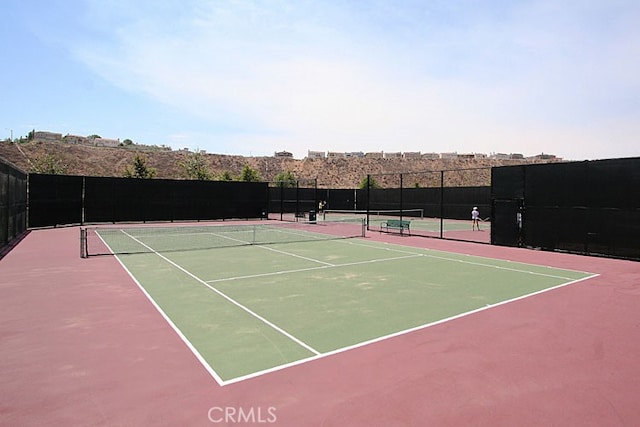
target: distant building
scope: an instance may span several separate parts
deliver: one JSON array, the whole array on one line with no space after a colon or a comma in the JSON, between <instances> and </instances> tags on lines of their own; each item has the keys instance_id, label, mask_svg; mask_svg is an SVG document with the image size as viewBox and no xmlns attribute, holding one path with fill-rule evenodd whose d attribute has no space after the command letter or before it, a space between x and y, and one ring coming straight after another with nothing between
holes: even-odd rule
<instances>
[{"instance_id":1,"label":"distant building","mask_svg":"<svg viewBox=\"0 0 640 427\"><path fill-rule=\"evenodd\" d=\"M344 152L333 152L329 151L327 154L327 157L330 158L345 158L346 156Z\"/></svg>"},{"instance_id":2,"label":"distant building","mask_svg":"<svg viewBox=\"0 0 640 427\"><path fill-rule=\"evenodd\" d=\"M558 158L554 155L552 154L548 154L542 153L533 157L534 159L545 160L555 160Z\"/></svg>"},{"instance_id":3,"label":"distant building","mask_svg":"<svg viewBox=\"0 0 640 427\"><path fill-rule=\"evenodd\" d=\"M510 155L510 159L519 160L523 160L524 158L523 154L517 153L511 153Z\"/></svg>"},{"instance_id":4,"label":"distant building","mask_svg":"<svg viewBox=\"0 0 640 427\"><path fill-rule=\"evenodd\" d=\"M292 158L293 156L293 154L289 152L285 151L279 151L281 152L276 152L274 153L274 157L281 158Z\"/></svg>"},{"instance_id":5,"label":"distant building","mask_svg":"<svg viewBox=\"0 0 640 427\"><path fill-rule=\"evenodd\" d=\"M502 160L507 160L511 157L507 154L503 153L491 153L490 156L491 159Z\"/></svg>"},{"instance_id":6,"label":"distant building","mask_svg":"<svg viewBox=\"0 0 640 427\"><path fill-rule=\"evenodd\" d=\"M93 139L93 143L95 146L102 147L117 147L121 144L120 143L119 139L96 138Z\"/></svg>"},{"instance_id":7,"label":"distant building","mask_svg":"<svg viewBox=\"0 0 640 427\"><path fill-rule=\"evenodd\" d=\"M393 158L402 158L402 153L400 152L393 152L389 153L384 153L384 158L392 159Z\"/></svg>"},{"instance_id":8,"label":"distant building","mask_svg":"<svg viewBox=\"0 0 640 427\"><path fill-rule=\"evenodd\" d=\"M349 152L345 153L345 156L348 158L362 158L364 157L364 153L360 151L361 152Z\"/></svg>"},{"instance_id":9,"label":"distant building","mask_svg":"<svg viewBox=\"0 0 640 427\"><path fill-rule=\"evenodd\" d=\"M35 133L34 131L33 139L39 141L62 141L62 134L60 133L56 133L44 131L36 131Z\"/></svg>"},{"instance_id":10,"label":"distant building","mask_svg":"<svg viewBox=\"0 0 640 427\"><path fill-rule=\"evenodd\" d=\"M421 153L419 152L405 152L404 151L403 156L405 159L417 159L421 158Z\"/></svg>"},{"instance_id":11,"label":"distant building","mask_svg":"<svg viewBox=\"0 0 640 427\"><path fill-rule=\"evenodd\" d=\"M321 151L314 151L308 150L308 153L307 158L314 159L321 159L326 157L325 152Z\"/></svg>"},{"instance_id":12,"label":"distant building","mask_svg":"<svg viewBox=\"0 0 640 427\"><path fill-rule=\"evenodd\" d=\"M70 143L68 144L86 145L89 143L89 139L86 137L77 135L73 135L67 134L62 138L63 142Z\"/></svg>"},{"instance_id":13,"label":"distant building","mask_svg":"<svg viewBox=\"0 0 640 427\"><path fill-rule=\"evenodd\" d=\"M382 151L380 152L368 152L365 154L365 158L382 158L384 157L384 153Z\"/></svg>"},{"instance_id":14,"label":"distant building","mask_svg":"<svg viewBox=\"0 0 640 427\"><path fill-rule=\"evenodd\" d=\"M440 159L440 155L439 153L435 153L431 152L433 153L423 153L420 158L432 160L439 159Z\"/></svg>"},{"instance_id":15,"label":"distant building","mask_svg":"<svg viewBox=\"0 0 640 427\"><path fill-rule=\"evenodd\" d=\"M440 158L443 159L457 159L458 157L458 156L457 152L447 152L443 153L440 153Z\"/></svg>"}]
</instances>

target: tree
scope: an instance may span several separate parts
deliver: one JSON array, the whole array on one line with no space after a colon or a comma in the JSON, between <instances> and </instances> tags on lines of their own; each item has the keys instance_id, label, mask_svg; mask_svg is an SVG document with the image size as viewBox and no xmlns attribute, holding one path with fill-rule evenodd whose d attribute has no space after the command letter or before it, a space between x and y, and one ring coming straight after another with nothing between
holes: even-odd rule
<instances>
[{"instance_id":1,"label":"tree","mask_svg":"<svg viewBox=\"0 0 640 427\"><path fill-rule=\"evenodd\" d=\"M179 162L179 166L183 169L187 177L187 178L197 180L209 180L213 179L213 174L210 170L204 155L201 151L196 151L196 152L189 154L184 161Z\"/></svg>"},{"instance_id":2,"label":"tree","mask_svg":"<svg viewBox=\"0 0 640 427\"><path fill-rule=\"evenodd\" d=\"M129 178L144 178L142 179L153 178L156 174L156 169L154 168L147 167L146 162L146 158L138 153L135 154L132 165L130 165L125 168L124 177Z\"/></svg>"},{"instance_id":3,"label":"tree","mask_svg":"<svg viewBox=\"0 0 640 427\"><path fill-rule=\"evenodd\" d=\"M41 157L36 158L34 162L31 163L31 172L35 173L44 174L49 174L58 175L65 174L68 169L68 165L64 164L61 160L52 155L48 154Z\"/></svg>"},{"instance_id":4,"label":"tree","mask_svg":"<svg viewBox=\"0 0 640 427\"><path fill-rule=\"evenodd\" d=\"M122 141L122 145L125 146L129 146L134 144L132 140L130 139L125 139Z\"/></svg>"},{"instance_id":5,"label":"tree","mask_svg":"<svg viewBox=\"0 0 640 427\"><path fill-rule=\"evenodd\" d=\"M252 168L247 164L246 164L243 169L239 178L240 181L249 182L258 182L261 180L257 170L256 170Z\"/></svg>"},{"instance_id":6,"label":"tree","mask_svg":"<svg viewBox=\"0 0 640 427\"><path fill-rule=\"evenodd\" d=\"M290 171L286 171L288 172L282 172L278 174L275 178L275 182L280 186L287 188L295 187L296 185L296 180L297 182L295 175Z\"/></svg>"},{"instance_id":7,"label":"tree","mask_svg":"<svg viewBox=\"0 0 640 427\"><path fill-rule=\"evenodd\" d=\"M222 181L233 181L233 178L229 171L224 171L220 176L219 180Z\"/></svg>"},{"instance_id":8,"label":"tree","mask_svg":"<svg viewBox=\"0 0 640 427\"><path fill-rule=\"evenodd\" d=\"M360 184L360 189L365 189L367 188L367 184L368 182L370 188L374 189L381 188L381 187L378 183L373 176L365 176L362 180Z\"/></svg>"}]
</instances>

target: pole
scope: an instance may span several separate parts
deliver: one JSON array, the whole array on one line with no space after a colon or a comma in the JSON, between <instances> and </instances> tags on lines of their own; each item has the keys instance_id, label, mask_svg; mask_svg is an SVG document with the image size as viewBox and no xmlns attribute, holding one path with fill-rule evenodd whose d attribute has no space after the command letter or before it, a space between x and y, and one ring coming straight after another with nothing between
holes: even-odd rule
<instances>
[{"instance_id":1,"label":"pole","mask_svg":"<svg viewBox=\"0 0 640 427\"><path fill-rule=\"evenodd\" d=\"M400 211L399 220L402 221L403 219L403 175L404 174L400 173ZM401 226L400 230L400 234L403 234L403 229Z\"/></svg>"},{"instance_id":2,"label":"pole","mask_svg":"<svg viewBox=\"0 0 640 427\"><path fill-rule=\"evenodd\" d=\"M444 213L444 171L441 171L440 188L441 192L440 197L440 237L442 240L443 236L443 229L444 225L443 221Z\"/></svg>"},{"instance_id":3,"label":"pole","mask_svg":"<svg viewBox=\"0 0 640 427\"><path fill-rule=\"evenodd\" d=\"M367 196L366 209L366 224L367 230L370 230L370 186L370 179L371 175L367 173L367 179L366 192Z\"/></svg>"}]
</instances>

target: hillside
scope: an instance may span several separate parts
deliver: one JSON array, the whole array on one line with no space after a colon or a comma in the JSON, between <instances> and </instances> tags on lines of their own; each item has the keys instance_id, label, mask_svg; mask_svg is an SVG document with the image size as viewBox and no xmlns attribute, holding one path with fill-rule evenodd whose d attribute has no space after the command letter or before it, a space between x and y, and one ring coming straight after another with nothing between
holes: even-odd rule
<instances>
[{"instance_id":1,"label":"hillside","mask_svg":"<svg viewBox=\"0 0 640 427\"><path fill-rule=\"evenodd\" d=\"M300 159L267 157L252 157L212 154L206 154L206 159L211 170L216 177L226 172L238 177L245 164L256 170L263 181L272 181L279 173L291 171L298 180L317 179L318 186L324 188L357 188L367 174L391 174L374 177L380 185L399 186L399 172L416 172L486 168L485 170L450 172L445 173L446 186L469 185L490 185L490 167L531 162L527 160L463 159L424 159L350 158ZM186 160L190 153L156 149L144 146L109 148L50 142L7 143L0 142L0 157L27 172L32 171L32 165L40 159L51 156L66 166L66 174L73 175L122 177L126 167L132 164L135 154L140 153L146 158L147 166L157 169L156 178L186 179L179 162ZM438 186L440 181L440 173L420 173L404 175L403 186Z\"/></svg>"}]
</instances>

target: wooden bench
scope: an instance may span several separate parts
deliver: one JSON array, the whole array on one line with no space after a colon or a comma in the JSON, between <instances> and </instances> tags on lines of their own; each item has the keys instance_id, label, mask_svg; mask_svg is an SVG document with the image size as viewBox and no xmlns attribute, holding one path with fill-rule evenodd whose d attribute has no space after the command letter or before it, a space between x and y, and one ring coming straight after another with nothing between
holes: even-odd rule
<instances>
[{"instance_id":1,"label":"wooden bench","mask_svg":"<svg viewBox=\"0 0 640 427\"><path fill-rule=\"evenodd\" d=\"M388 232L391 229L395 229L399 231L401 235L405 229L410 234L410 221L402 220L391 219L385 221L380 224L380 232L384 230Z\"/></svg>"}]
</instances>

